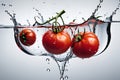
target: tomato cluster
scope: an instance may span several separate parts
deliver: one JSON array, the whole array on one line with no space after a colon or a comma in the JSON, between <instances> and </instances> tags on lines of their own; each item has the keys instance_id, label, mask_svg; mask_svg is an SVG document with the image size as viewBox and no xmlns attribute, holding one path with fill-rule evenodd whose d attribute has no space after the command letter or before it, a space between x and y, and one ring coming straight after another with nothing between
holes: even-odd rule
<instances>
[{"instance_id":1,"label":"tomato cluster","mask_svg":"<svg viewBox=\"0 0 120 80\"><path fill-rule=\"evenodd\" d=\"M68 33L69 32L64 31L64 30L60 32L56 33L51 30L49 30L43 35L42 42L42 43L44 47L49 53L59 55L57 54L61 54L65 52L71 47L73 54L74 54L78 57L83 58L88 58L92 56L98 51L99 45L99 41L96 35L92 32L81 32L75 35L74 36L72 40L70 36ZM26 46L30 46L34 44L36 40L36 35L34 31L30 29L23 29L20 33L20 40L22 44Z\"/></svg>"},{"instance_id":2,"label":"tomato cluster","mask_svg":"<svg viewBox=\"0 0 120 80\"><path fill-rule=\"evenodd\" d=\"M60 18L64 26L64 22L63 19L61 15L66 12L64 10L59 13L57 13L57 16L53 17L49 20L48 20L45 22L41 24L36 21L35 23L38 25L42 25L51 22L49 21L53 21L52 26L52 30L49 30L45 33L44 34L42 38L42 42L43 46L46 50L47 51L52 54L59 55L57 54L62 54L68 50L70 48L72 49L72 53L76 55L77 57L84 58L88 58L92 56L98 51L99 45L99 41L97 36L92 32L91 31L89 32L83 31L85 32L79 32L78 30L78 33L73 35L75 36L73 38L72 40L70 36L68 33L69 32L64 31L65 25L64 28L61 27L59 22L57 22L58 18ZM20 38L19 38L21 43L26 46L30 46L34 44L36 40L36 35L34 31L30 29L23 29L20 33ZM75 19L74 21L70 23L70 25L74 25L75 23L74 24Z\"/></svg>"},{"instance_id":3,"label":"tomato cluster","mask_svg":"<svg viewBox=\"0 0 120 80\"><path fill-rule=\"evenodd\" d=\"M99 45L99 41L96 35L92 32L83 32L76 34L72 40L71 39L68 33L64 31L61 32L56 34L57 33L55 33L51 31L47 31L43 36L42 42L45 49L49 52L53 54L61 54L68 50L68 49L70 46L73 52L73 55L74 53L77 57L84 58L88 58L92 56L98 51Z\"/></svg>"}]
</instances>

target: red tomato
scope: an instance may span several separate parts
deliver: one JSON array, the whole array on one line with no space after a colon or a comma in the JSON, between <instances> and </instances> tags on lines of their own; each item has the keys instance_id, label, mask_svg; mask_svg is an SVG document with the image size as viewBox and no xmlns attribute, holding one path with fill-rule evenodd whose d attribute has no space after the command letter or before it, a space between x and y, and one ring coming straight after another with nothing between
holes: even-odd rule
<instances>
[{"instance_id":1,"label":"red tomato","mask_svg":"<svg viewBox=\"0 0 120 80\"><path fill-rule=\"evenodd\" d=\"M73 44L72 45L73 49L73 53L78 57L83 58L88 58L92 56L98 51L99 45L99 41L97 37L94 33L90 32L84 32L86 33L82 33L75 35L75 37L73 39Z\"/></svg>"},{"instance_id":2,"label":"red tomato","mask_svg":"<svg viewBox=\"0 0 120 80\"><path fill-rule=\"evenodd\" d=\"M54 54L61 54L67 51L68 49L71 45L71 39L68 33L64 31L63 31L56 33L55 33L51 30L47 31L43 36L42 41L44 47L49 53Z\"/></svg>"},{"instance_id":3,"label":"red tomato","mask_svg":"<svg viewBox=\"0 0 120 80\"><path fill-rule=\"evenodd\" d=\"M23 29L20 33L20 40L22 44L26 46L30 46L35 43L36 39L36 35L33 30L29 29Z\"/></svg>"}]
</instances>

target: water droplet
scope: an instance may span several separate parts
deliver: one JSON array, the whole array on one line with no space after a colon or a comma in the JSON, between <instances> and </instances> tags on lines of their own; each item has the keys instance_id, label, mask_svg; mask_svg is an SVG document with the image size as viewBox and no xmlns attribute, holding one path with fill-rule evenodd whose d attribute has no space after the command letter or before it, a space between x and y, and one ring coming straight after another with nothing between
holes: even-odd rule
<instances>
[{"instance_id":1,"label":"water droplet","mask_svg":"<svg viewBox=\"0 0 120 80\"><path fill-rule=\"evenodd\" d=\"M55 44L56 44L56 40L55 42L52 43Z\"/></svg>"},{"instance_id":2,"label":"water droplet","mask_svg":"<svg viewBox=\"0 0 120 80\"><path fill-rule=\"evenodd\" d=\"M68 78L67 74L64 78L65 79L67 80Z\"/></svg>"},{"instance_id":3,"label":"water droplet","mask_svg":"<svg viewBox=\"0 0 120 80\"><path fill-rule=\"evenodd\" d=\"M7 5L3 3L0 5L5 6Z\"/></svg>"},{"instance_id":4,"label":"water droplet","mask_svg":"<svg viewBox=\"0 0 120 80\"><path fill-rule=\"evenodd\" d=\"M48 58L46 58L46 61L50 61L50 59Z\"/></svg>"},{"instance_id":5,"label":"water droplet","mask_svg":"<svg viewBox=\"0 0 120 80\"><path fill-rule=\"evenodd\" d=\"M90 52L91 52L91 49L87 50Z\"/></svg>"},{"instance_id":6,"label":"water droplet","mask_svg":"<svg viewBox=\"0 0 120 80\"><path fill-rule=\"evenodd\" d=\"M50 72L51 71L48 67L46 70L46 71Z\"/></svg>"},{"instance_id":7,"label":"water droplet","mask_svg":"<svg viewBox=\"0 0 120 80\"><path fill-rule=\"evenodd\" d=\"M50 63L50 59L48 58L46 58L46 61L49 65Z\"/></svg>"},{"instance_id":8,"label":"water droplet","mask_svg":"<svg viewBox=\"0 0 120 80\"><path fill-rule=\"evenodd\" d=\"M5 12L8 12L8 10L5 10Z\"/></svg>"},{"instance_id":9,"label":"water droplet","mask_svg":"<svg viewBox=\"0 0 120 80\"><path fill-rule=\"evenodd\" d=\"M102 0L100 0L100 3L104 1Z\"/></svg>"},{"instance_id":10,"label":"water droplet","mask_svg":"<svg viewBox=\"0 0 120 80\"><path fill-rule=\"evenodd\" d=\"M95 54L97 51L94 51Z\"/></svg>"},{"instance_id":11,"label":"water droplet","mask_svg":"<svg viewBox=\"0 0 120 80\"><path fill-rule=\"evenodd\" d=\"M62 78L61 76L60 80L64 80L63 76Z\"/></svg>"},{"instance_id":12,"label":"water droplet","mask_svg":"<svg viewBox=\"0 0 120 80\"><path fill-rule=\"evenodd\" d=\"M8 5L11 7L14 5L10 4Z\"/></svg>"}]
</instances>

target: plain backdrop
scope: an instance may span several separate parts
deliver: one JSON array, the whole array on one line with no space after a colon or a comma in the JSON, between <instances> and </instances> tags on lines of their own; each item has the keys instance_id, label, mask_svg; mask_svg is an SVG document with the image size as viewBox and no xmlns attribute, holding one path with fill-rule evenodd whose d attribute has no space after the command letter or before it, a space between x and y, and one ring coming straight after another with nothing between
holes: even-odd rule
<instances>
[{"instance_id":1,"label":"plain backdrop","mask_svg":"<svg viewBox=\"0 0 120 80\"><path fill-rule=\"evenodd\" d=\"M39 56L31 56L26 54L19 49L16 44L14 38L14 34L13 29L0 29L0 80L59 80L60 75L58 67L54 60L50 59L49 65L45 58L47 57ZM12 21L11 21L9 16L3 11L7 10L11 13L16 13L16 18L19 22L23 24L27 24L27 20L29 20L31 24L34 23L34 18L37 14L37 12L32 8L34 8L38 9L40 13L44 16L45 19L47 19L52 16L53 16L58 12L62 10L65 10L66 12L63 16L65 20L65 23L68 23L74 19L76 19L76 22L80 22L79 23L83 22L82 18L88 19L89 18L99 2L99 0L0 0L0 24L3 25L13 25ZM85 59L75 58L70 60L66 67L65 76L67 75L68 76L68 80L120 80L120 53L120 47L119 49L120 43L120 36L119 38L120 30L120 23L112 23L111 27L111 31L112 37L110 45L104 53L98 56L87 59ZM119 1L120 0L104 0L99 10L96 14L104 17L99 18L103 20L108 16L108 18L117 6ZM116 15L114 15L113 20L119 20L120 22L120 11L119 9ZM46 71L49 67L50 71ZM5 4L5 6L2 5Z\"/></svg>"}]
</instances>

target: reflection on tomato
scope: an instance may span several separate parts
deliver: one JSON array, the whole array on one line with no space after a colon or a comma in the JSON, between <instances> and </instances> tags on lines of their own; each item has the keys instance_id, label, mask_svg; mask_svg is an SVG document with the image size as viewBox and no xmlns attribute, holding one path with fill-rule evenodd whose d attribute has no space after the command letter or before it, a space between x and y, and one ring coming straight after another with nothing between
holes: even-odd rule
<instances>
[{"instance_id":1,"label":"reflection on tomato","mask_svg":"<svg viewBox=\"0 0 120 80\"><path fill-rule=\"evenodd\" d=\"M56 33L55 33L51 30L47 31L43 36L42 41L44 47L49 53L54 54L61 54L67 51L68 49L71 45L71 39L68 33L64 31L63 31Z\"/></svg>"},{"instance_id":2,"label":"reflection on tomato","mask_svg":"<svg viewBox=\"0 0 120 80\"><path fill-rule=\"evenodd\" d=\"M72 43L73 52L77 57L84 58L88 58L92 56L98 51L99 45L99 41L97 37L94 33L90 32L82 32L84 33L80 33L76 35L75 36L73 39L73 45Z\"/></svg>"},{"instance_id":3,"label":"reflection on tomato","mask_svg":"<svg viewBox=\"0 0 120 80\"><path fill-rule=\"evenodd\" d=\"M36 40L36 35L33 30L29 29L23 29L20 33L20 40L22 44L26 46L30 46L34 44Z\"/></svg>"}]
</instances>

